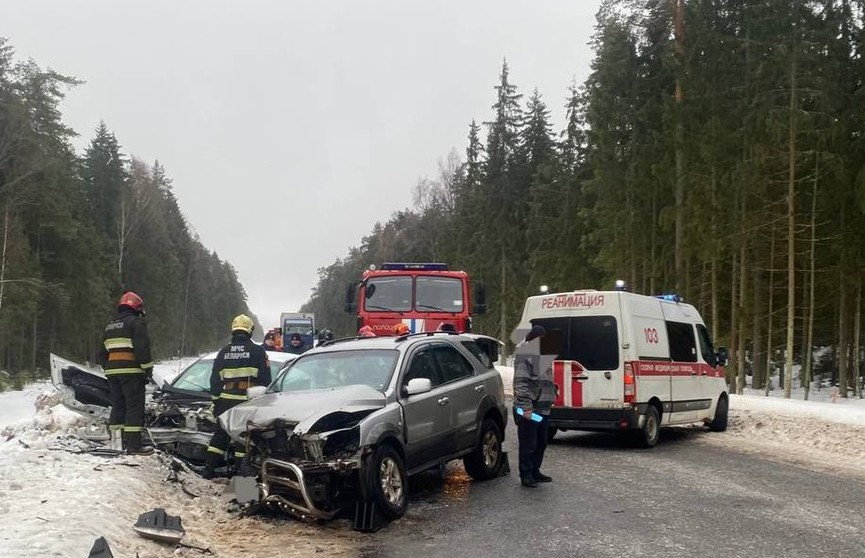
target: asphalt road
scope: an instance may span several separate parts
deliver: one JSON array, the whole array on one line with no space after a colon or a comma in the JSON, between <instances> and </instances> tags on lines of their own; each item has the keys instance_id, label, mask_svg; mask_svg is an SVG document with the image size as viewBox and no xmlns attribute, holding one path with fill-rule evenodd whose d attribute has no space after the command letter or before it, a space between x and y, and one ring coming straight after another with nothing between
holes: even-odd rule
<instances>
[{"instance_id":1,"label":"asphalt road","mask_svg":"<svg viewBox=\"0 0 865 558\"><path fill-rule=\"evenodd\" d=\"M732 439L728 447L705 437L722 436L698 427L664 430L659 445L650 450L634 449L616 435L563 432L547 450L544 470L555 482L530 490L518 483L515 427L510 423L505 444L514 473L486 483L472 483L458 464L450 464L446 478L430 473L412 479L412 497L408 515L374 534L361 537L360 555L368 558L403 557L420 558L478 556L528 557L543 556L604 557L638 556L677 557L865 557L865 482L856 478L815 471L801 465L786 464L770 455L738 452Z\"/></svg>"}]
</instances>

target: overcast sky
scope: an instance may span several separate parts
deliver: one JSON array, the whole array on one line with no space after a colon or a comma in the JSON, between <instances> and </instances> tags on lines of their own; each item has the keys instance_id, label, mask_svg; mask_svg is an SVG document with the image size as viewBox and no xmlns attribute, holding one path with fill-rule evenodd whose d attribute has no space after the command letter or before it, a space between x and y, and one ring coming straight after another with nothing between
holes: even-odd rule
<instances>
[{"instance_id":1,"label":"overcast sky","mask_svg":"<svg viewBox=\"0 0 865 558\"><path fill-rule=\"evenodd\" d=\"M277 325L280 311L297 311L317 281L317 270L346 255L375 224L411 204L411 192L419 178L436 176L437 162L455 148L463 157L470 120L489 121L502 59L508 58L512 80L525 95L537 86L551 108L556 130L563 126L565 97L572 78L584 82L592 56L589 44L599 0L505 0L279 1L154 0L131 2L112 0L1 0L0 35L9 38L20 58L33 57L39 64L87 82L69 92L63 111L66 122L81 134L75 146L83 149L101 118L116 135L125 152L151 163L158 158L173 181L180 207L204 245L234 265L247 292L251 308L268 328Z\"/></svg>"}]
</instances>

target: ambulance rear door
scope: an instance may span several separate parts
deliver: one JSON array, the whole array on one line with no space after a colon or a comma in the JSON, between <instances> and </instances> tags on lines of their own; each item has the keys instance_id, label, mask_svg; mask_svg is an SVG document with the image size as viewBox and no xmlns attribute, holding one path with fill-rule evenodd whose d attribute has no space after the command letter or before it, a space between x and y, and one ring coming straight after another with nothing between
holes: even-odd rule
<instances>
[{"instance_id":1,"label":"ambulance rear door","mask_svg":"<svg viewBox=\"0 0 865 558\"><path fill-rule=\"evenodd\" d=\"M619 357L620 322L616 315L609 314L580 314L571 316L531 320L532 324L539 324L547 328L547 334L542 338L541 347L542 359L546 356L552 357L553 376L558 390L556 406L579 408L621 408L623 395L622 363Z\"/></svg>"}]
</instances>

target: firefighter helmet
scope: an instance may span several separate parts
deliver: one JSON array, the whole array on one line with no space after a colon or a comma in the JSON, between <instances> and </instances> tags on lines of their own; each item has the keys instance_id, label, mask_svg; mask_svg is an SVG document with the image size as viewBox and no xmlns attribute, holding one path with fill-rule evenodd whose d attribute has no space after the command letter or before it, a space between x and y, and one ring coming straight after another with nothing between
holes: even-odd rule
<instances>
[{"instance_id":1,"label":"firefighter helmet","mask_svg":"<svg viewBox=\"0 0 865 558\"><path fill-rule=\"evenodd\" d=\"M128 291L123 294L118 303L118 307L126 306L136 312L139 312L143 310L143 301L141 297L132 291Z\"/></svg>"},{"instance_id":2,"label":"firefighter helmet","mask_svg":"<svg viewBox=\"0 0 865 558\"><path fill-rule=\"evenodd\" d=\"M410 330L409 326L404 323L399 323L395 326L394 333L399 336L402 335L410 334Z\"/></svg>"},{"instance_id":3,"label":"firefighter helmet","mask_svg":"<svg viewBox=\"0 0 865 558\"><path fill-rule=\"evenodd\" d=\"M231 326L231 331L244 331L252 335L254 328L254 324L252 319L248 316L244 314L240 314L233 319Z\"/></svg>"}]
</instances>

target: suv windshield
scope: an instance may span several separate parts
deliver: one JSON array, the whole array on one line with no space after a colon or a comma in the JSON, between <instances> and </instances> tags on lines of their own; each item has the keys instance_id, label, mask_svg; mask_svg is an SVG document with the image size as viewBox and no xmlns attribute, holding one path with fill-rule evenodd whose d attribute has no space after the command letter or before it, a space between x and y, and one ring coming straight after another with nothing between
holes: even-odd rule
<instances>
[{"instance_id":1,"label":"suv windshield","mask_svg":"<svg viewBox=\"0 0 865 558\"><path fill-rule=\"evenodd\" d=\"M398 355L397 350L385 349L366 349L360 350L316 353L306 355L296 360L292 366L271 386L271 391L277 392L288 391L301 391L331 388L353 385L366 385L383 392L389 383Z\"/></svg>"}]
</instances>

